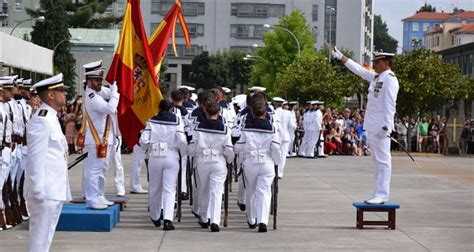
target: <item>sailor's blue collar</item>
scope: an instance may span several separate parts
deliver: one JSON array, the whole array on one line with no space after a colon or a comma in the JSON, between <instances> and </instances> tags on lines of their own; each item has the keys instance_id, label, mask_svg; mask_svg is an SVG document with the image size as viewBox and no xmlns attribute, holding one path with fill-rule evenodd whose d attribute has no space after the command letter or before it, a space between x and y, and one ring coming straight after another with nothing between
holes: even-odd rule
<instances>
[{"instance_id":1,"label":"sailor's blue collar","mask_svg":"<svg viewBox=\"0 0 474 252\"><path fill-rule=\"evenodd\" d=\"M225 122L223 118L224 117L219 116L218 119L213 120L205 119L199 123L195 130L204 132L222 134L227 134L227 127L225 126Z\"/></svg>"},{"instance_id":2,"label":"sailor's blue collar","mask_svg":"<svg viewBox=\"0 0 474 252\"><path fill-rule=\"evenodd\" d=\"M150 119L150 122L153 123L159 124L174 125L178 125L179 123L179 118L174 113L165 111L161 111L163 112L159 112L158 115L155 116Z\"/></svg>"},{"instance_id":3,"label":"sailor's blue collar","mask_svg":"<svg viewBox=\"0 0 474 252\"><path fill-rule=\"evenodd\" d=\"M271 121L271 117L267 114L267 119L254 119L250 113L245 116L245 117L243 121L244 123L242 129L244 131L251 131L265 133L274 133L275 129Z\"/></svg>"}]
</instances>

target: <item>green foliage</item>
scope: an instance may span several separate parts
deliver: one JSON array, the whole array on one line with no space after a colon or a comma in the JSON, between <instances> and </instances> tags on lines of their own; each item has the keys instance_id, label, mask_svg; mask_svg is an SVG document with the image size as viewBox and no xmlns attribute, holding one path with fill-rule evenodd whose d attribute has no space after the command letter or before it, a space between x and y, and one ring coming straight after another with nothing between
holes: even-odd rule
<instances>
[{"instance_id":1,"label":"green foliage","mask_svg":"<svg viewBox=\"0 0 474 252\"><path fill-rule=\"evenodd\" d=\"M398 41L396 40L388 34L388 30L387 25L382 19L380 15L374 15L374 49L375 51L379 51L381 50L385 52L396 52L398 45Z\"/></svg>"},{"instance_id":2,"label":"green foliage","mask_svg":"<svg viewBox=\"0 0 474 252\"><path fill-rule=\"evenodd\" d=\"M195 83L197 88L208 89L219 86L225 86L230 88L234 88L239 84L243 84L248 83L250 74L250 64L244 60L245 54L242 52L231 51L231 52L218 53L211 55L206 51L205 51L193 59L192 64L192 73L191 80Z\"/></svg>"},{"instance_id":3,"label":"green foliage","mask_svg":"<svg viewBox=\"0 0 474 252\"><path fill-rule=\"evenodd\" d=\"M252 85L260 85L266 87L270 93L274 92L274 84L278 75L289 66L298 62L298 50L296 40L286 31L277 27L265 33L263 39L265 46L257 51L258 56L262 57L262 60L257 60L252 68L251 81ZM315 53L313 47L315 42L309 26L302 11L298 10L294 10L290 15L281 16L277 25L276 26L282 27L287 29L294 33L300 44L302 55Z\"/></svg>"},{"instance_id":4,"label":"green foliage","mask_svg":"<svg viewBox=\"0 0 474 252\"><path fill-rule=\"evenodd\" d=\"M70 27L95 28L109 28L111 24L116 24L122 22L122 17L111 16L107 15L106 16L102 15L106 10L108 6L115 2L114 0L90 0L81 2L75 1L76 2L68 1L66 6L66 10L68 13L68 22L70 25Z\"/></svg>"},{"instance_id":5,"label":"green foliage","mask_svg":"<svg viewBox=\"0 0 474 252\"><path fill-rule=\"evenodd\" d=\"M456 99L472 98L473 90L468 86L473 84L466 77L461 74L457 65L445 63L440 56L428 50L422 49L418 49L395 57L393 70L397 75L400 85L400 89L398 94L397 111L399 115L403 116L407 115L412 116L417 114L435 110L440 108L451 100Z\"/></svg>"},{"instance_id":6,"label":"green foliage","mask_svg":"<svg viewBox=\"0 0 474 252\"><path fill-rule=\"evenodd\" d=\"M436 8L429 4L428 5L425 1L425 4L421 7L420 8L416 13L423 12L436 12Z\"/></svg>"},{"instance_id":7,"label":"green foliage","mask_svg":"<svg viewBox=\"0 0 474 252\"><path fill-rule=\"evenodd\" d=\"M71 38L68 28L67 19L67 15L65 8L67 0L58 0L53 2L49 0L40 0L40 10L26 10L31 17L45 16L45 22L36 22L31 33L31 41L36 44L53 50L57 46L56 50L54 52L53 63L54 61L54 72L57 73L62 72L64 75L64 82L66 86L70 87L69 92L69 96L74 96L75 86L75 61L70 52L71 45L69 41Z\"/></svg>"}]
</instances>

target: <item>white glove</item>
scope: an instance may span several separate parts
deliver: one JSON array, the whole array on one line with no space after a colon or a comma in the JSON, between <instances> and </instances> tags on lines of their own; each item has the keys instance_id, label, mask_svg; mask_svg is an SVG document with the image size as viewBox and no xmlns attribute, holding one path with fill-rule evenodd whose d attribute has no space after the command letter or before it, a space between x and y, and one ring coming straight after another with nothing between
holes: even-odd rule
<instances>
[{"instance_id":1,"label":"white glove","mask_svg":"<svg viewBox=\"0 0 474 252\"><path fill-rule=\"evenodd\" d=\"M111 86L110 84L110 88L111 92L112 92L116 93L117 91L117 86L115 80L114 82Z\"/></svg>"},{"instance_id":2,"label":"white glove","mask_svg":"<svg viewBox=\"0 0 474 252\"><path fill-rule=\"evenodd\" d=\"M331 51L331 53L332 57L338 60L341 60L344 55L336 48L338 47L334 47L333 51Z\"/></svg>"}]
</instances>

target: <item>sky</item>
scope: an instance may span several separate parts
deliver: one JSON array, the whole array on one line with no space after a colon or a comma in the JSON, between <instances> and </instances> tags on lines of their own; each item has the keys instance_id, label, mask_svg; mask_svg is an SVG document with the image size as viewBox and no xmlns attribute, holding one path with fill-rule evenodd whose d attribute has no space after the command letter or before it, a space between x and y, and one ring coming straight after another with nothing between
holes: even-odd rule
<instances>
[{"instance_id":1,"label":"sky","mask_svg":"<svg viewBox=\"0 0 474 252\"><path fill-rule=\"evenodd\" d=\"M389 34L398 41L398 46L402 47L403 35L403 25L401 19L414 15L417 10L426 2L436 8L436 12L452 12L455 6L461 9L473 11L474 9L474 0L374 0L374 14L381 15L383 21L387 23Z\"/></svg>"}]
</instances>

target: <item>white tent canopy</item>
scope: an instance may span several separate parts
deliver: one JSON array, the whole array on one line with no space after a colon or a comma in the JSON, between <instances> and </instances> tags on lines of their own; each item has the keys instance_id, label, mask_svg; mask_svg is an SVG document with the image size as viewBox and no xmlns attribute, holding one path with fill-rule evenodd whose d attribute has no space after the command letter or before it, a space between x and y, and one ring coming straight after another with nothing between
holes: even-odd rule
<instances>
[{"instance_id":1,"label":"white tent canopy","mask_svg":"<svg viewBox=\"0 0 474 252\"><path fill-rule=\"evenodd\" d=\"M45 48L1 32L0 33L0 62L4 65L42 74L53 75L53 51L49 49Z\"/></svg>"}]
</instances>

